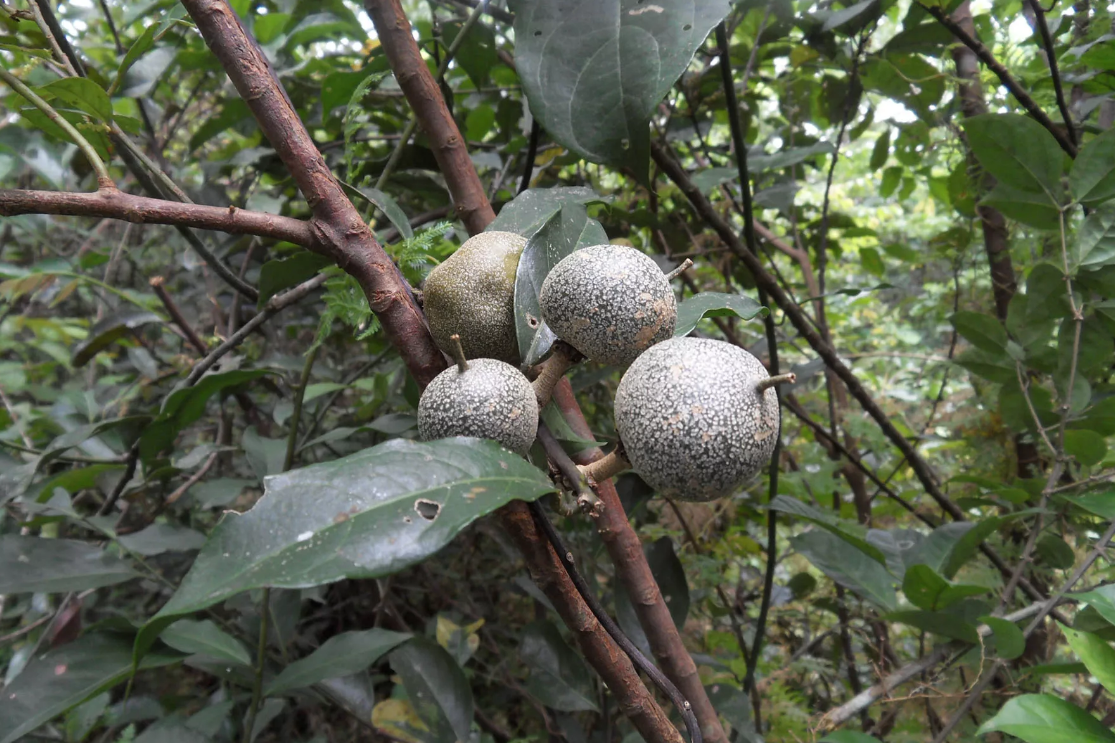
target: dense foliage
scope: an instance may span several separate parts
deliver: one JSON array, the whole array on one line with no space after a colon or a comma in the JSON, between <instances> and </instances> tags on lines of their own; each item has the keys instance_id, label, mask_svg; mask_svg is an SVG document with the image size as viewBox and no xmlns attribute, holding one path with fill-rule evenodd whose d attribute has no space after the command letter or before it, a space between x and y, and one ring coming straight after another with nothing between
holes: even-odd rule
<instances>
[{"instance_id":1,"label":"dense foliage","mask_svg":"<svg viewBox=\"0 0 1115 743\"><path fill-rule=\"evenodd\" d=\"M741 345L797 382L781 389L782 439L770 471L734 496L709 503L667 502L630 473L615 482L644 554L627 554L540 442L527 460L475 438L417 442L416 415L427 339L407 335L396 314L416 297L369 292L376 279L325 241L330 232L292 151L256 114L266 95L246 95L196 9L220 2L33 1L0 7L0 669L0 740L117 741L553 741L680 740L672 730L653 740L591 649L591 624L576 626L509 513L527 500L546 504L579 572L635 645L665 668L660 643L678 628L718 716L733 741L1115 741L1115 593L1106 556L1115 528L1115 385L1115 20L1108 6L1009 0L832 0L514 0L481 8L460 0L401 3L452 120L410 104L405 71L371 23L397 1L230 0L333 174L413 290L475 230L490 200L497 228L529 237L515 280L516 329L524 368L544 359L555 338L538 319L538 287L561 256L603 241L637 247L668 271L689 257L696 265L678 278L678 331ZM582 362L568 376L591 433L561 394L541 415L562 450L581 459L616 442L612 401L622 370ZM629 577L647 564L663 596L631 595ZM681 732L686 728L666 694L648 687ZM462 170L472 168L481 188L461 192ZM43 192L93 193L65 202ZM703 718L706 741L726 738Z\"/></svg>"}]
</instances>

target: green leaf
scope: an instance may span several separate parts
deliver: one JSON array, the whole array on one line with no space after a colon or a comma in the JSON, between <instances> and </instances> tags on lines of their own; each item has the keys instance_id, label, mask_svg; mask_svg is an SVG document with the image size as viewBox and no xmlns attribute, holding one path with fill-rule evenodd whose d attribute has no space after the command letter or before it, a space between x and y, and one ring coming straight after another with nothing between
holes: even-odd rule
<instances>
[{"instance_id":1,"label":"green leaf","mask_svg":"<svg viewBox=\"0 0 1115 743\"><path fill-rule=\"evenodd\" d=\"M548 351L557 337L542 320L538 297L545 278L560 260L580 248L608 243L607 236L599 222L589 217L583 204L567 203L551 216L528 240L516 269L514 300L517 339L523 366L535 365Z\"/></svg>"},{"instance_id":2,"label":"green leaf","mask_svg":"<svg viewBox=\"0 0 1115 743\"><path fill-rule=\"evenodd\" d=\"M824 530L815 529L790 538L791 545L815 566L838 583L887 610L894 610L897 600L893 585L894 579L884 566L862 551L854 547L846 541Z\"/></svg>"},{"instance_id":3,"label":"green leaf","mask_svg":"<svg viewBox=\"0 0 1115 743\"><path fill-rule=\"evenodd\" d=\"M987 593L989 589L981 586L963 584L954 585L942 577L927 565L916 564L907 568L903 581L902 590L908 600L918 608L933 611L944 609L964 598Z\"/></svg>"},{"instance_id":4,"label":"green leaf","mask_svg":"<svg viewBox=\"0 0 1115 743\"><path fill-rule=\"evenodd\" d=\"M971 558L985 539L1002 525L1003 519L999 517L986 517L978 522L971 528L963 533L947 552L947 556L941 568L941 573L947 578L952 579L967 560Z\"/></svg>"},{"instance_id":5,"label":"green leaf","mask_svg":"<svg viewBox=\"0 0 1115 743\"><path fill-rule=\"evenodd\" d=\"M997 655L1003 659L1012 660L1020 657L1025 650L1025 638L1021 630L1013 623L1005 619L988 616L982 616L977 620L987 625L992 631Z\"/></svg>"},{"instance_id":6,"label":"green leaf","mask_svg":"<svg viewBox=\"0 0 1115 743\"><path fill-rule=\"evenodd\" d=\"M258 308L262 309L273 296L286 289L297 285L319 273L321 269L334 263L330 259L307 250L301 250L286 258L270 260L264 263L260 270Z\"/></svg>"},{"instance_id":7,"label":"green leaf","mask_svg":"<svg viewBox=\"0 0 1115 743\"><path fill-rule=\"evenodd\" d=\"M833 146L827 142L821 142L810 146L788 148L771 154L765 154L749 157L749 170L752 175L766 171L782 169L802 162L816 156L829 154L833 152Z\"/></svg>"},{"instance_id":8,"label":"green leaf","mask_svg":"<svg viewBox=\"0 0 1115 743\"><path fill-rule=\"evenodd\" d=\"M1078 599L1097 611L1110 624L1115 625L1115 584L1108 584L1087 592L1076 594Z\"/></svg>"},{"instance_id":9,"label":"green leaf","mask_svg":"<svg viewBox=\"0 0 1115 743\"><path fill-rule=\"evenodd\" d=\"M1017 114L986 114L966 119L964 123L970 146L983 168L1003 184L1013 189L1045 194L1049 203L1055 207L1061 203L1062 191L1060 181L1065 156L1053 136L1040 124L1029 117Z\"/></svg>"},{"instance_id":10,"label":"green leaf","mask_svg":"<svg viewBox=\"0 0 1115 743\"><path fill-rule=\"evenodd\" d=\"M997 209L1009 218L1042 230L1059 230L1060 224L1059 210L1045 192L1028 191L1000 182L978 203Z\"/></svg>"},{"instance_id":11,"label":"green leaf","mask_svg":"<svg viewBox=\"0 0 1115 743\"><path fill-rule=\"evenodd\" d=\"M1083 509L1110 521L1115 521L1115 492L1110 492L1088 494L1079 496L1065 495L1058 496Z\"/></svg>"},{"instance_id":12,"label":"green leaf","mask_svg":"<svg viewBox=\"0 0 1115 743\"><path fill-rule=\"evenodd\" d=\"M1071 267L1078 268L1096 269L1115 263L1115 204L1103 204L1088 216L1078 230L1071 251Z\"/></svg>"},{"instance_id":13,"label":"green leaf","mask_svg":"<svg viewBox=\"0 0 1115 743\"><path fill-rule=\"evenodd\" d=\"M736 316L744 320L750 320L756 317L765 317L770 313L768 309L753 299L743 295L714 292L701 292L681 302L677 310L677 320L674 335L678 337L688 335L703 317Z\"/></svg>"},{"instance_id":14,"label":"green leaf","mask_svg":"<svg viewBox=\"0 0 1115 743\"><path fill-rule=\"evenodd\" d=\"M649 155L649 120L656 107L688 66L693 55L713 27L729 13L728 0L688 0L644 6L640 0L576 0L558 5L548 0L518 0L510 5L515 15L516 67L532 113L551 137L588 160L632 169L638 181L647 182Z\"/></svg>"},{"instance_id":15,"label":"green leaf","mask_svg":"<svg viewBox=\"0 0 1115 743\"><path fill-rule=\"evenodd\" d=\"M952 315L950 319L959 334L980 350L990 353L1001 353L1005 352L1007 340L1007 334L1001 323L995 318L989 315L965 311L961 311Z\"/></svg>"},{"instance_id":16,"label":"green leaf","mask_svg":"<svg viewBox=\"0 0 1115 743\"><path fill-rule=\"evenodd\" d=\"M1092 139L1080 149L1069 173L1069 185L1075 199L1086 206L1093 207L1115 196L1115 130L1109 129Z\"/></svg>"},{"instance_id":17,"label":"green leaf","mask_svg":"<svg viewBox=\"0 0 1115 743\"><path fill-rule=\"evenodd\" d=\"M52 719L126 680L132 674L132 643L129 638L89 632L74 641L55 648L31 660L21 673L5 687L0 697L0 743L13 743ZM181 661L181 656L153 652L145 658L139 668L148 669L169 665Z\"/></svg>"},{"instance_id":18,"label":"green leaf","mask_svg":"<svg viewBox=\"0 0 1115 743\"><path fill-rule=\"evenodd\" d=\"M251 657L242 643L222 630L211 620L196 621L187 619L182 619L169 626L160 634L160 638L164 643L178 651L188 654L204 654L219 660L248 666L252 665Z\"/></svg>"},{"instance_id":19,"label":"green leaf","mask_svg":"<svg viewBox=\"0 0 1115 743\"><path fill-rule=\"evenodd\" d=\"M1073 651L1087 667L1089 672L1107 689L1115 689L1115 651L1107 641L1092 633L1078 631L1072 628L1061 625L1061 629Z\"/></svg>"},{"instance_id":20,"label":"green leaf","mask_svg":"<svg viewBox=\"0 0 1115 743\"><path fill-rule=\"evenodd\" d=\"M519 656L531 673L525 686L528 692L548 707L565 712L597 710L596 695L592 676L579 654L566 644L556 626L545 620L537 620L526 626L522 632Z\"/></svg>"},{"instance_id":21,"label":"green leaf","mask_svg":"<svg viewBox=\"0 0 1115 743\"><path fill-rule=\"evenodd\" d=\"M881 565L886 565L886 558L881 550L864 539L864 528L859 524L844 521L833 515L819 510L795 498L779 494L768 505L768 509L796 516L819 526L843 540Z\"/></svg>"},{"instance_id":22,"label":"green leaf","mask_svg":"<svg viewBox=\"0 0 1115 743\"><path fill-rule=\"evenodd\" d=\"M414 234L408 218L400 206L392 197L380 190L372 187L359 188L346 184L342 184L346 190L351 194L357 195L365 201L373 205L383 213L404 239L411 239Z\"/></svg>"},{"instance_id":23,"label":"green leaf","mask_svg":"<svg viewBox=\"0 0 1115 743\"><path fill-rule=\"evenodd\" d=\"M927 120L933 116L931 107L939 101L944 93L945 79L939 70L917 54L894 53L871 58L863 67L863 84L869 90L876 91L901 102Z\"/></svg>"},{"instance_id":24,"label":"green leaf","mask_svg":"<svg viewBox=\"0 0 1115 743\"><path fill-rule=\"evenodd\" d=\"M209 399L215 394L224 390L272 374L267 370L240 370L235 368L235 363L230 361L225 364L226 371L211 370L203 375L194 385L176 388L166 399L158 416L144 431L140 439L140 455L146 462L172 445L179 431L199 419L204 413Z\"/></svg>"},{"instance_id":25,"label":"green leaf","mask_svg":"<svg viewBox=\"0 0 1115 743\"><path fill-rule=\"evenodd\" d=\"M1099 464L1104 458L1107 452L1107 447L1104 437L1090 430L1077 429L1079 430L1066 430L1064 434L1064 444L1065 452L1075 458L1083 465L1090 466Z\"/></svg>"},{"instance_id":26,"label":"green leaf","mask_svg":"<svg viewBox=\"0 0 1115 743\"><path fill-rule=\"evenodd\" d=\"M206 541L205 535L193 529L171 522L166 523L155 523L138 532L118 537L118 543L130 552L144 556L159 555L168 552L177 552L199 550Z\"/></svg>"},{"instance_id":27,"label":"green leaf","mask_svg":"<svg viewBox=\"0 0 1115 743\"><path fill-rule=\"evenodd\" d=\"M704 194L708 194L721 185L738 179L738 169L734 167L710 167L694 173L691 178L691 182Z\"/></svg>"},{"instance_id":28,"label":"green leaf","mask_svg":"<svg viewBox=\"0 0 1115 743\"><path fill-rule=\"evenodd\" d=\"M281 671L266 688L265 695L273 696L297 689L308 687L325 680L359 673L378 661L381 657L412 636L407 633L399 633L377 628L365 631L345 632L332 636L307 657L293 662Z\"/></svg>"},{"instance_id":29,"label":"green leaf","mask_svg":"<svg viewBox=\"0 0 1115 743\"><path fill-rule=\"evenodd\" d=\"M421 717L436 732L435 739L447 740L446 732L456 736L457 741L469 740L474 710L474 704L470 686L462 669L445 649L429 638L420 636L413 638L390 653L389 658L391 666L401 677L409 698Z\"/></svg>"},{"instance_id":30,"label":"green leaf","mask_svg":"<svg viewBox=\"0 0 1115 743\"><path fill-rule=\"evenodd\" d=\"M110 123L113 118L111 101L103 88L91 79L83 77L66 77L36 88L37 92L46 99L57 99L81 110L101 122Z\"/></svg>"},{"instance_id":31,"label":"green leaf","mask_svg":"<svg viewBox=\"0 0 1115 743\"><path fill-rule=\"evenodd\" d=\"M885 618L890 621L895 621L912 626L929 633L973 644L979 644L979 637L976 626L955 614L939 611L908 610L888 613Z\"/></svg>"},{"instance_id":32,"label":"green leaf","mask_svg":"<svg viewBox=\"0 0 1115 743\"><path fill-rule=\"evenodd\" d=\"M457 438L424 443L395 439L341 459L296 470L265 479L265 493L248 513L227 515L213 531L176 593L154 618L145 625L137 642L137 654L141 655L163 628L175 619L206 608L240 592L261 587L304 588L348 578L369 578L386 576L430 557L470 523L515 499L531 500L554 489L546 474L491 441Z\"/></svg>"},{"instance_id":33,"label":"green leaf","mask_svg":"<svg viewBox=\"0 0 1115 743\"><path fill-rule=\"evenodd\" d=\"M1074 705L1054 696L1043 694L1026 694L1008 700L995 716L982 724L976 734L983 735L992 732L1001 732L1021 739L1027 743L1115 743L1115 735L1091 715Z\"/></svg>"},{"instance_id":34,"label":"green leaf","mask_svg":"<svg viewBox=\"0 0 1115 743\"><path fill-rule=\"evenodd\" d=\"M876 249L868 247L859 249L861 263L864 269L869 273L875 276L880 277L884 276L886 269L885 265Z\"/></svg>"},{"instance_id":35,"label":"green leaf","mask_svg":"<svg viewBox=\"0 0 1115 743\"><path fill-rule=\"evenodd\" d=\"M860 732L848 730L840 730L829 734L822 738L819 743L878 743L879 739Z\"/></svg>"},{"instance_id":36,"label":"green leaf","mask_svg":"<svg viewBox=\"0 0 1115 743\"><path fill-rule=\"evenodd\" d=\"M162 318L151 312L136 310L124 310L107 315L91 328L85 340L75 346L72 353L71 364L76 368L82 367L98 353L131 331L150 323L162 322Z\"/></svg>"},{"instance_id":37,"label":"green leaf","mask_svg":"<svg viewBox=\"0 0 1115 743\"><path fill-rule=\"evenodd\" d=\"M539 230L550 218L564 207L571 205L584 205L609 201L608 197L600 197L592 188L582 187L557 187L553 188L532 188L518 195L503 207L494 221L486 227L486 231L501 231L512 232L529 237Z\"/></svg>"},{"instance_id":38,"label":"green leaf","mask_svg":"<svg viewBox=\"0 0 1115 743\"><path fill-rule=\"evenodd\" d=\"M16 593L59 593L113 585L138 577L131 564L91 544L81 541L9 534L0 536L0 595Z\"/></svg>"},{"instance_id":39,"label":"green leaf","mask_svg":"<svg viewBox=\"0 0 1115 743\"><path fill-rule=\"evenodd\" d=\"M116 93L120 88L129 70L146 52L152 48L163 25L159 24L153 24L145 28L140 36L129 48L122 60L108 91L110 96Z\"/></svg>"}]
</instances>

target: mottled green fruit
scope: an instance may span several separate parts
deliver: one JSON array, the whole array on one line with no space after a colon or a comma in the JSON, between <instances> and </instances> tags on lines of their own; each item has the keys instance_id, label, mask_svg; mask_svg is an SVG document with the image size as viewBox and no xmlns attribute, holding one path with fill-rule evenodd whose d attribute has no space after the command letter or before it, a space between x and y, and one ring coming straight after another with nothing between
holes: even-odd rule
<instances>
[{"instance_id":1,"label":"mottled green fruit","mask_svg":"<svg viewBox=\"0 0 1115 743\"><path fill-rule=\"evenodd\" d=\"M523 455L528 452L536 436L539 412L534 390L524 375L515 367L498 360L481 358L468 361L466 370L462 371L455 365L437 375L423 392L418 405L418 428L420 437L426 441L454 436L470 436L497 441L510 450Z\"/></svg>"},{"instance_id":2,"label":"mottled green fruit","mask_svg":"<svg viewBox=\"0 0 1115 743\"><path fill-rule=\"evenodd\" d=\"M481 233L470 238L449 258L431 271L424 285L424 309L433 338L443 352L453 355L453 347L449 337L459 334L466 357L499 359L517 365L520 361L514 317L514 289L517 266L526 242L526 238L514 233L493 231Z\"/></svg>"},{"instance_id":3,"label":"mottled green fruit","mask_svg":"<svg viewBox=\"0 0 1115 743\"><path fill-rule=\"evenodd\" d=\"M678 500L706 501L731 495L769 464L779 433L780 413L776 391L758 384L770 377L760 361L745 350L721 341L686 337L670 339L647 350L629 368L618 385L614 407L616 428L633 469L658 493Z\"/></svg>"},{"instance_id":4,"label":"mottled green fruit","mask_svg":"<svg viewBox=\"0 0 1115 743\"><path fill-rule=\"evenodd\" d=\"M653 260L634 248L616 245L599 245L578 250L560 261L549 273L543 284L539 298L543 319L555 334L590 359L606 364L626 366L649 347L671 337L676 326L677 312L676 300L666 276Z\"/></svg>"}]
</instances>

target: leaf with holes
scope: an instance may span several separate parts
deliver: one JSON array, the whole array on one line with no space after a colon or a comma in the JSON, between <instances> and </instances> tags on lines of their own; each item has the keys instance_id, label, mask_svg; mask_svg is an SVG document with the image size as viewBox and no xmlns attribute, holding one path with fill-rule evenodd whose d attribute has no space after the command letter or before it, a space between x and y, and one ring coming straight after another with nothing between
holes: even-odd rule
<instances>
[{"instance_id":1,"label":"leaf with holes","mask_svg":"<svg viewBox=\"0 0 1115 743\"><path fill-rule=\"evenodd\" d=\"M430 557L472 522L515 499L532 500L554 488L545 473L495 443L468 438L452 438L426 443L395 439L346 457L266 478L263 497L245 514L228 513L213 531L178 590L156 616L144 626L137 641L137 655L142 655L165 625L247 590L264 587L307 588L349 578L372 578L386 576Z\"/></svg>"},{"instance_id":2,"label":"leaf with holes","mask_svg":"<svg viewBox=\"0 0 1115 743\"><path fill-rule=\"evenodd\" d=\"M679 0L657 3L646 0L518 0L510 3L515 16L516 66L532 112L553 138L589 161L630 168L641 182L647 181L649 154L649 121L654 109L684 71L711 29L729 13L728 0Z\"/></svg>"}]
</instances>

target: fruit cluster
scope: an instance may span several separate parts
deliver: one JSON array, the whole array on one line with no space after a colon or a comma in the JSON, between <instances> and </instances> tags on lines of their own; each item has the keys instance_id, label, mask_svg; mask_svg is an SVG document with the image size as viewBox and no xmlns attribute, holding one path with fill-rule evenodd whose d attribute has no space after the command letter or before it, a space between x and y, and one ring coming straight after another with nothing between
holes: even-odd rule
<instances>
[{"instance_id":1,"label":"fruit cluster","mask_svg":"<svg viewBox=\"0 0 1115 743\"><path fill-rule=\"evenodd\" d=\"M757 358L741 348L716 340L674 336L678 307L668 279L653 260L630 246L600 245L579 250L561 260L547 275L539 295L542 318L556 336L588 359L626 368L615 396L614 416L622 447L585 472L600 479L630 467L661 495L682 500L705 501L730 495L759 473L771 458L779 433L780 417L775 385L793 376L771 378ZM454 255L432 271L424 287L425 308L434 340L458 363L437 376L422 395L418 412L419 435L426 440L457 435L491 439L522 455L530 449L538 426L539 402L548 400L549 391L531 384L515 364L519 361L513 301L517 264L527 241L519 235L503 232L487 232L470 238Z\"/></svg>"}]
</instances>

